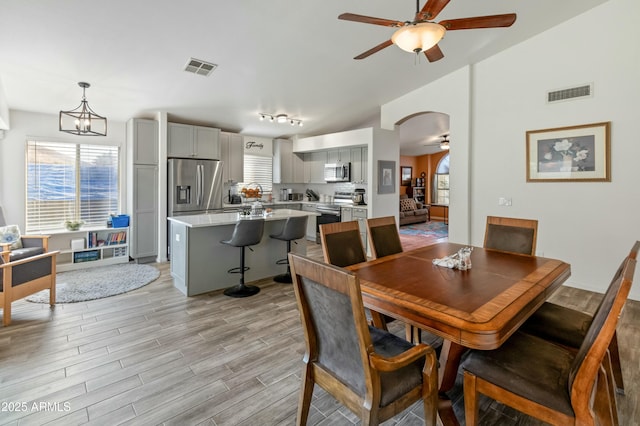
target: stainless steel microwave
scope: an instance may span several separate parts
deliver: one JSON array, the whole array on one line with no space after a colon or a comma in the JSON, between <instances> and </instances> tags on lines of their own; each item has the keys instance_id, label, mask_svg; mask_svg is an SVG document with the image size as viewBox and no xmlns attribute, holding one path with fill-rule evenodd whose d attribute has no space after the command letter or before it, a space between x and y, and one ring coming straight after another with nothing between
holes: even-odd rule
<instances>
[{"instance_id":1,"label":"stainless steel microwave","mask_svg":"<svg viewBox=\"0 0 640 426\"><path fill-rule=\"evenodd\" d=\"M350 163L333 163L331 164L325 164L324 169L324 178L325 182L350 182Z\"/></svg>"}]
</instances>

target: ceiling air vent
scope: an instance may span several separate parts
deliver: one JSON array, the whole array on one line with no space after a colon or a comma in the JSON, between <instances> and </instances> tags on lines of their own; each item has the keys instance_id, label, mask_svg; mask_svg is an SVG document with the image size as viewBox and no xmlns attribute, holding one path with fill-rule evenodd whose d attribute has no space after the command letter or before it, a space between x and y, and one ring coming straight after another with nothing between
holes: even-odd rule
<instances>
[{"instance_id":1,"label":"ceiling air vent","mask_svg":"<svg viewBox=\"0 0 640 426\"><path fill-rule=\"evenodd\" d=\"M185 67L185 71L204 76L208 76L216 69L217 65L212 63L193 58L190 58Z\"/></svg>"},{"instance_id":2,"label":"ceiling air vent","mask_svg":"<svg viewBox=\"0 0 640 426\"><path fill-rule=\"evenodd\" d=\"M585 85L552 91L547 93L547 103L552 103L562 101L570 100L578 98L591 97L593 96L593 84L587 84Z\"/></svg>"}]
</instances>

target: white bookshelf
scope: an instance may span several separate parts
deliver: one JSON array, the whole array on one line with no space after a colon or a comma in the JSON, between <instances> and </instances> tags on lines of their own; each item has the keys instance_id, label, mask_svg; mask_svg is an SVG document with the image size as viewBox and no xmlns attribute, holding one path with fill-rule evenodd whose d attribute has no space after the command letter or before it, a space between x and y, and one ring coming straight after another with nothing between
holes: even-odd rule
<instances>
[{"instance_id":1,"label":"white bookshelf","mask_svg":"<svg viewBox=\"0 0 640 426\"><path fill-rule=\"evenodd\" d=\"M56 267L58 272L129 262L129 228L111 228L102 227L81 229L77 231L68 231L53 233L50 238L49 250L60 250ZM83 240L81 247L72 247L73 240Z\"/></svg>"}]
</instances>

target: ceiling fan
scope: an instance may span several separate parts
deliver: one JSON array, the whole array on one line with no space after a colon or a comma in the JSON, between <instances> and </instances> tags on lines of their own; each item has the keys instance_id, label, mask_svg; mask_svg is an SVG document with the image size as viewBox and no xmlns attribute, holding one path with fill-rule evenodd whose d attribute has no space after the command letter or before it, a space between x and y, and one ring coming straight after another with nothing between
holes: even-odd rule
<instances>
[{"instance_id":1,"label":"ceiling fan","mask_svg":"<svg viewBox=\"0 0 640 426\"><path fill-rule=\"evenodd\" d=\"M449 134L447 133L433 138L431 142L423 144L425 146L439 146L441 150L449 150Z\"/></svg>"},{"instance_id":2,"label":"ceiling fan","mask_svg":"<svg viewBox=\"0 0 640 426\"><path fill-rule=\"evenodd\" d=\"M398 28L390 39L358 55L354 59L363 59L393 44L408 52L424 53L430 63L442 59L444 55L437 43L442 39L447 30L456 30L486 28L507 27L511 26L516 20L516 13L445 20L438 23L432 22L451 0L427 0L423 8L419 10L419 0L416 0L416 13L413 21L400 21L371 17L349 13L343 13L337 18L344 20L384 26Z\"/></svg>"}]
</instances>

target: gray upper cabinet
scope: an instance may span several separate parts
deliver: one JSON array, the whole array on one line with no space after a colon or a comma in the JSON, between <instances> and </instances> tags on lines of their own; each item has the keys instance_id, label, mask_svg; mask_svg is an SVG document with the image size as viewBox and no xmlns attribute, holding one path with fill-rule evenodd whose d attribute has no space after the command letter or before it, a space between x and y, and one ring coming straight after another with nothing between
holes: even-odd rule
<instances>
[{"instance_id":1,"label":"gray upper cabinet","mask_svg":"<svg viewBox=\"0 0 640 426\"><path fill-rule=\"evenodd\" d=\"M168 123L168 136L167 157L213 159L220 159L221 155L220 144L220 130L215 128L188 125L177 123Z\"/></svg>"},{"instance_id":2,"label":"gray upper cabinet","mask_svg":"<svg viewBox=\"0 0 640 426\"><path fill-rule=\"evenodd\" d=\"M242 135L236 133L220 132L220 158L223 162L223 182L227 182L231 181L236 182L243 182L243 167L244 161L243 139Z\"/></svg>"},{"instance_id":3,"label":"gray upper cabinet","mask_svg":"<svg viewBox=\"0 0 640 426\"><path fill-rule=\"evenodd\" d=\"M333 164L334 163L347 163L351 161L351 150L348 148L343 148L339 149L332 149L327 151L327 163Z\"/></svg>"},{"instance_id":4,"label":"gray upper cabinet","mask_svg":"<svg viewBox=\"0 0 640 426\"><path fill-rule=\"evenodd\" d=\"M368 166L368 147L359 147L350 149L351 163L351 181L358 184L367 182Z\"/></svg>"},{"instance_id":5,"label":"gray upper cabinet","mask_svg":"<svg viewBox=\"0 0 640 426\"><path fill-rule=\"evenodd\" d=\"M319 151L315 152L304 153L304 183L325 183L324 176L324 166L327 162L327 151Z\"/></svg>"},{"instance_id":6,"label":"gray upper cabinet","mask_svg":"<svg viewBox=\"0 0 640 426\"><path fill-rule=\"evenodd\" d=\"M273 146L273 183L304 183L304 167L303 158L299 155L293 153L293 142L286 139L275 139Z\"/></svg>"},{"instance_id":7,"label":"gray upper cabinet","mask_svg":"<svg viewBox=\"0 0 640 426\"><path fill-rule=\"evenodd\" d=\"M139 119L131 119L127 124L127 136L130 146L128 147L132 157L130 160L135 164L139 164L158 165L158 124L155 120Z\"/></svg>"}]
</instances>

